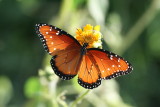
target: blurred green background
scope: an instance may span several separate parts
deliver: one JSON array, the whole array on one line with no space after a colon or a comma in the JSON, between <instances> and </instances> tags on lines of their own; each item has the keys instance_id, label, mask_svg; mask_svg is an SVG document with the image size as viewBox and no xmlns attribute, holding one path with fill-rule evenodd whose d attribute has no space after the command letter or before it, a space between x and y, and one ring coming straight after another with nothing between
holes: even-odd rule
<instances>
[{"instance_id":1,"label":"blurred green background","mask_svg":"<svg viewBox=\"0 0 160 107\"><path fill-rule=\"evenodd\" d=\"M71 105L74 106L73 103L79 107L155 107L160 107L160 0L0 0L0 107L67 107ZM50 57L44 50L41 42L35 32L34 25L37 23L47 23L61 28L68 32L74 36L76 28L82 27L87 24L97 25L101 25L101 32L103 35L103 48L118 54L122 56L129 61L133 65L134 69L131 74L114 79L105 81L102 81L102 85L86 94L86 96L77 104L76 98L86 92L86 90L78 85L77 78L70 81L61 81L53 72L49 63Z\"/></svg>"}]
</instances>

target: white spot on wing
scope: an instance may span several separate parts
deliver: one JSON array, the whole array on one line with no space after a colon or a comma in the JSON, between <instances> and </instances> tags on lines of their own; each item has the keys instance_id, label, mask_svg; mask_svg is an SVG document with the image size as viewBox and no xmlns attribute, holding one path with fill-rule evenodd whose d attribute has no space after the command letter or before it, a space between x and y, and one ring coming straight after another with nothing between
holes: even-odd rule
<instances>
[{"instance_id":1,"label":"white spot on wing","mask_svg":"<svg viewBox=\"0 0 160 107\"><path fill-rule=\"evenodd\" d=\"M60 31L57 31L56 35L59 35Z\"/></svg>"},{"instance_id":2,"label":"white spot on wing","mask_svg":"<svg viewBox=\"0 0 160 107\"><path fill-rule=\"evenodd\" d=\"M113 55L110 55L110 60L113 60Z\"/></svg>"},{"instance_id":3,"label":"white spot on wing","mask_svg":"<svg viewBox=\"0 0 160 107\"><path fill-rule=\"evenodd\" d=\"M118 62L120 62L120 58L118 58Z\"/></svg>"},{"instance_id":4,"label":"white spot on wing","mask_svg":"<svg viewBox=\"0 0 160 107\"><path fill-rule=\"evenodd\" d=\"M51 26L50 31L52 31L52 27Z\"/></svg>"}]
</instances>

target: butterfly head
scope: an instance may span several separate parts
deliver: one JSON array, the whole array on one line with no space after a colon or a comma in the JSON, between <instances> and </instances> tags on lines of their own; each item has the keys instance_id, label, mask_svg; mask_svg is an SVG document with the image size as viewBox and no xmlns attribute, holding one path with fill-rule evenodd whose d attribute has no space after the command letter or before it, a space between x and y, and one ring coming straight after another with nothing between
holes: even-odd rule
<instances>
[{"instance_id":1,"label":"butterfly head","mask_svg":"<svg viewBox=\"0 0 160 107\"><path fill-rule=\"evenodd\" d=\"M102 44L101 40L102 36L100 32L100 26L98 26L98 25L94 27L89 24L88 24L84 27L82 28L84 29L79 28L77 29L75 38L77 39L82 46L87 43L89 45L85 48L102 48Z\"/></svg>"}]
</instances>

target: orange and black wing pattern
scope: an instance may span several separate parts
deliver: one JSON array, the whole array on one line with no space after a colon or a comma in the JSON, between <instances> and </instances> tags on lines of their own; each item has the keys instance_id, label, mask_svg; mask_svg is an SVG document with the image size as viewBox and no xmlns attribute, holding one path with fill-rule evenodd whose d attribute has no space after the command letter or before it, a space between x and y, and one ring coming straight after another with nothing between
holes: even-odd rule
<instances>
[{"instance_id":1,"label":"orange and black wing pattern","mask_svg":"<svg viewBox=\"0 0 160 107\"><path fill-rule=\"evenodd\" d=\"M101 80L99 76L99 72L100 72L93 57L89 55L91 54L87 53L85 53L87 54L83 56L81 64L78 71L78 83L85 88L90 89L98 87L101 83Z\"/></svg>"},{"instance_id":2,"label":"orange and black wing pattern","mask_svg":"<svg viewBox=\"0 0 160 107\"><path fill-rule=\"evenodd\" d=\"M80 52L81 46L77 40L69 34L66 32L54 26L46 24L36 24L36 32L40 38L46 51L51 55L53 56L50 62L53 69L55 73L56 74L61 78L65 80L68 80L72 78L77 74L77 70L81 60L81 57Z\"/></svg>"},{"instance_id":3,"label":"orange and black wing pattern","mask_svg":"<svg viewBox=\"0 0 160 107\"><path fill-rule=\"evenodd\" d=\"M113 78L130 73L133 69L133 68L129 62L125 60L121 57L111 52L104 50L96 48L91 48L87 49L86 46L87 48L88 43L85 43L82 47L80 44L76 39L66 32L54 26L46 24L36 24L36 32L39 36L42 42L45 49L49 54L53 56L50 62L53 69L56 75L58 75L61 79L65 80L69 80L71 79L78 74L78 83L83 87L88 89L92 89L97 87L101 84L101 80L104 79L109 79Z\"/></svg>"},{"instance_id":4,"label":"orange and black wing pattern","mask_svg":"<svg viewBox=\"0 0 160 107\"><path fill-rule=\"evenodd\" d=\"M125 60L121 57L111 52L105 50L94 48L90 49L88 49L82 60L80 68L78 72L78 77L79 77L78 81L80 85L84 87L84 88L91 89L98 87L101 83L101 80L104 79L109 79L113 78L130 73L133 69L131 65L128 61Z\"/></svg>"}]
</instances>

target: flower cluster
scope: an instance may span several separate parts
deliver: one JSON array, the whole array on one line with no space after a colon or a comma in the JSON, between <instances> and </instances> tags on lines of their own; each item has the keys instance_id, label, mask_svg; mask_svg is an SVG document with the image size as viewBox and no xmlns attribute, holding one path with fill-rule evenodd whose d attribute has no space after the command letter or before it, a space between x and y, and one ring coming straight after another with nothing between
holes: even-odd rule
<instances>
[{"instance_id":1,"label":"flower cluster","mask_svg":"<svg viewBox=\"0 0 160 107\"><path fill-rule=\"evenodd\" d=\"M100 26L98 25L94 27L89 24L88 24L84 27L82 28L84 29L79 28L76 30L76 34L75 38L76 38L82 46L84 43L88 43L87 49L88 48L102 48L102 44L101 40L102 36L100 32Z\"/></svg>"}]
</instances>

